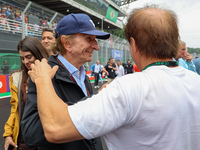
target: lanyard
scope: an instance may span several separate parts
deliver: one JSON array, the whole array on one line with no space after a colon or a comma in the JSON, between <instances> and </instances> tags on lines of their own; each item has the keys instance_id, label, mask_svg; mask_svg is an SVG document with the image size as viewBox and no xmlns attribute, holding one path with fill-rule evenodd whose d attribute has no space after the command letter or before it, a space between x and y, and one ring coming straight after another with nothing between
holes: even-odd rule
<instances>
[{"instance_id":1,"label":"lanyard","mask_svg":"<svg viewBox=\"0 0 200 150\"><path fill-rule=\"evenodd\" d=\"M143 71L149 67L154 66L164 65L168 67L178 66L178 62L174 61L168 61L164 62L155 62L148 65L141 71Z\"/></svg>"},{"instance_id":2,"label":"lanyard","mask_svg":"<svg viewBox=\"0 0 200 150\"><path fill-rule=\"evenodd\" d=\"M71 79L75 82L74 83L78 85L76 81L72 75L68 70L57 57L56 55L56 57L57 61L63 66L70 75ZM90 95L89 92L89 91L86 85L85 81L84 81L87 93L88 97Z\"/></svg>"}]
</instances>

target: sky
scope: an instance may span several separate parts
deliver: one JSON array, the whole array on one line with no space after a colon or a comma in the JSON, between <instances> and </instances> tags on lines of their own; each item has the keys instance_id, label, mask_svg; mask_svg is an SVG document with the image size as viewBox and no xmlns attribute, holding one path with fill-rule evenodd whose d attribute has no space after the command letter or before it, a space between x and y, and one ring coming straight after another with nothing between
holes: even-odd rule
<instances>
[{"instance_id":1,"label":"sky","mask_svg":"<svg viewBox=\"0 0 200 150\"><path fill-rule=\"evenodd\" d=\"M185 42L186 42L187 47L200 48L200 0L137 0L137 1L130 3L129 6L125 6L128 11L126 12L130 13L134 8L140 8L146 5L147 4L154 4L158 5L162 8L166 8L174 11L177 15L178 19L178 23L180 38Z\"/></svg>"}]
</instances>

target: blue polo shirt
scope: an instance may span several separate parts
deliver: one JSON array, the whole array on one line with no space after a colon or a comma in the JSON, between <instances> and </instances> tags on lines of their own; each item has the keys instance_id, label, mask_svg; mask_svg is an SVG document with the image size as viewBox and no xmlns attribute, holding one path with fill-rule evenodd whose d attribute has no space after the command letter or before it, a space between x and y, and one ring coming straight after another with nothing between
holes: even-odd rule
<instances>
[{"instance_id":1,"label":"blue polo shirt","mask_svg":"<svg viewBox=\"0 0 200 150\"><path fill-rule=\"evenodd\" d=\"M193 62L196 67L196 70L199 75L200 75L200 57L195 59L194 58Z\"/></svg>"},{"instance_id":2,"label":"blue polo shirt","mask_svg":"<svg viewBox=\"0 0 200 150\"><path fill-rule=\"evenodd\" d=\"M178 60L179 65L183 67L196 73L196 68L192 60L188 63L187 60L182 60L184 59L180 58Z\"/></svg>"},{"instance_id":3,"label":"blue polo shirt","mask_svg":"<svg viewBox=\"0 0 200 150\"><path fill-rule=\"evenodd\" d=\"M86 97L87 95L88 97L86 88L85 85L85 81L84 83L85 79L85 76L86 74L84 66L82 66L80 67L80 71L70 63L61 55L59 53L58 57L57 57L60 61L67 69L71 74L75 80L76 82L82 90ZM80 74L80 79L79 77Z\"/></svg>"}]
</instances>

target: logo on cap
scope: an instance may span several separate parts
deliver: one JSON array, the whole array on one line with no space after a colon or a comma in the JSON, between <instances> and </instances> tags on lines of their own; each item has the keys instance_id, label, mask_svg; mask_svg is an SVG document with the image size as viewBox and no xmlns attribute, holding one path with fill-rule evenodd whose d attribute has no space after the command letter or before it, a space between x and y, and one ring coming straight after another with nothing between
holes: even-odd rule
<instances>
[{"instance_id":1,"label":"logo on cap","mask_svg":"<svg viewBox=\"0 0 200 150\"><path fill-rule=\"evenodd\" d=\"M91 19L90 21L95 28L95 25Z\"/></svg>"}]
</instances>

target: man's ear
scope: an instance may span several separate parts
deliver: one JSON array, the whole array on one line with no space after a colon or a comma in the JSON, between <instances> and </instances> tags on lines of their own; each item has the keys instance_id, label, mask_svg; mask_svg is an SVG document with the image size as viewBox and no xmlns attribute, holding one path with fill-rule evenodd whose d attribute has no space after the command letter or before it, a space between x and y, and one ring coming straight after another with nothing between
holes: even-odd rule
<instances>
[{"instance_id":1,"label":"man's ear","mask_svg":"<svg viewBox=\"0 0 200 150\"><path fill-rule=\"evenodd\" d=\"M65 48L66 51L71 52L71 42L63 36L61 36L61 43L62 43L64 48Z\"/></svg>"},{"instance_id":2,"label":"man's ear","mask_svg":"<svg viewBox=\"0 0 200 150\"><path fill-rule=\"evenodd\" d=\"M138 49L136 45L135 40L133 37L130 37L130 45L134 53L138 52Z\"/></svg>"}]
</instances>

